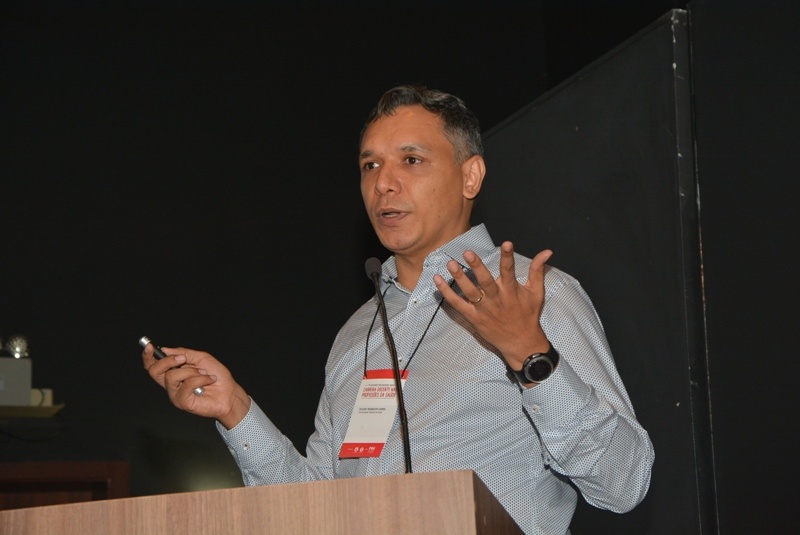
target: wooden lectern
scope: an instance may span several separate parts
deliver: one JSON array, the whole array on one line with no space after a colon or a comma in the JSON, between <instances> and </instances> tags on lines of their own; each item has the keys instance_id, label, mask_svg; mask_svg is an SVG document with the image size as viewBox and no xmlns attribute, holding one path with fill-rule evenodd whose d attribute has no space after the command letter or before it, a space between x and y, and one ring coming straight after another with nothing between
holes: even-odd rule
<instances>
[{"instance_id":1,"label":"wooden lectern","mask_svg":"<svg viewBox=\"0 0 800 535\"><path fill-rule=\"evenodd\" d=\"M3 535L56 534L68 535L103 534L138 534L147 535L184 533L194 535L217 534L459 534L522 534L521 530L476 475L471 471L450 471L334 480L316 482L239 488L128 498L0 511L0 531Z\"/></svg>"}]
</instances>

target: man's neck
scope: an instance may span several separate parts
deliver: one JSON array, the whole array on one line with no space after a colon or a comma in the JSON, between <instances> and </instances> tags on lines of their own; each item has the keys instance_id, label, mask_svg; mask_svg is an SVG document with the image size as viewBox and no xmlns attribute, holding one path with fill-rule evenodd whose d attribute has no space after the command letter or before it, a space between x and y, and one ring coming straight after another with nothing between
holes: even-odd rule
<instances>
[{"instance_id":1,"label":"man's neck","mask_svg":"<svg viewBox=\"0 0 800 535\"><path fill-rule=\"evenodd\" d=\"M452 236L447 240L439 245L423 252L419 252L409 255L405 255L401 253L395 253L394 257L397 271L397 280L403 287L413 291L416 286L423 271L425 261L429 254L469 231L471 226L467 223L460 232Z\"/></svg>"},{"instance_id":2,"label":"man's neck","mask_svg":"<svg viewBox=\"0 0 800 535\"><path fill-rule=\"evenodd\" d=\"M424 261L424 258L419 261L395 255L395 262L397 270L397 282L403 286L403 287L413 291L417 284L422 273Z\"/></svg>"}]
</instances>

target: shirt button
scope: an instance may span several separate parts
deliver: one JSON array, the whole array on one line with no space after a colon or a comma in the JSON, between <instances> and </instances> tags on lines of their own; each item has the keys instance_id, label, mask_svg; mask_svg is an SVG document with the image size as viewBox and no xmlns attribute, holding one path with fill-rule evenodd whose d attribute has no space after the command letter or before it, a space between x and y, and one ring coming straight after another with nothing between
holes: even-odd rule
<instances>
[{"instance_id":1,"label":"shirt button","mask_svg":"<svg viewBox=\"0 0 800 535\"><path fill-rule=\"evenodd\" d=\"M538 405L531 405L530 408L531 412L536 413L538 413L540 410L540 406Z\"/></svg>"},{"instance_id":2,"label":"shirt button","mask_svg":"<svg viewBox=\"0 0 800 535\"><path fill-rule=\"evenodd\" d=\"M249 443L245 443L242 445L242 449L245 451L249 450L250 446Z\"/></svg>"}]
</instances>

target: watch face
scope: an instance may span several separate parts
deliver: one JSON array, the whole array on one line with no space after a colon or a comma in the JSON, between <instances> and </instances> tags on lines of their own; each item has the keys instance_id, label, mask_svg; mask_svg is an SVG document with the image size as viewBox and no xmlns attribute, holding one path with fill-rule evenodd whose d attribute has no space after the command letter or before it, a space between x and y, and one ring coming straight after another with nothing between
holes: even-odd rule
<instances>
[{"instance_id":1,"label":"watch face","mask_svg":"<svg viewBox=\"0 0 800 535\"><path fill-rule=\"evenodd\" d=\"M524 370L525 375L530 381L539 382L543 381L551 375L554 367L552 361L545 355L538 355L530 360L527 364Z\"/></svg>"}]
</instances>

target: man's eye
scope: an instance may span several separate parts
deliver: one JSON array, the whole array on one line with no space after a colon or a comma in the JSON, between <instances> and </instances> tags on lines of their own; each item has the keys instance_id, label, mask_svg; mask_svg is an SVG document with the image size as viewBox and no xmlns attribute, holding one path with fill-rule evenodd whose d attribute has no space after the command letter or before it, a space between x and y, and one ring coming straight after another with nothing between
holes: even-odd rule
<instances>
[{"instance_id":1,"label":"man's eye","mask_svg":"<svg viewBox=\"0 0 800 535\"><path fill-rule=\"evenodd\" d=\"M366 171L368 170L372 170L378 166L376 162L367 162L363 164L362 169Z\"/></svg>"},{"instance_id":2,"label":"man's eye","mask_svg":"<svg viewBox=\"0 0 800 535\"><path fill-rule=\"evenodd\" d=\"M414 156L408 156L405 158L405 162L413 165L421 163L423 161L419 158Z\"/></svg>"}]
</instances>

